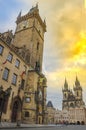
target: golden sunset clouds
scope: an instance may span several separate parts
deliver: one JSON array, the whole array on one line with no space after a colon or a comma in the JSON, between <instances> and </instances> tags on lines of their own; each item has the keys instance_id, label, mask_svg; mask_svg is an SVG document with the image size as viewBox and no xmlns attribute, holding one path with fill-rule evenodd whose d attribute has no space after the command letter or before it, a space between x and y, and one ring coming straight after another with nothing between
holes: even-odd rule
<instances>
[{"instance_id":1,"label":"golden sunset clouds","mask_svg":"<svg viewBox=\"0 0 86 130\"><path fill-rule=\"evenodd\" d=\"M80 81L81 81L81 85L85 88L86 88L86 78L85 80L86 74L86 0L36 0L14 0L16 1L23 5L22 7L20 5L20 9L19 12L22 9L22 14L27 13L31 7L36 5L36 3L38 3L40 16L42 16L42 19L46 18L47 29L47 33L45 33L44 48L43 70L47 78L48 84L48 88L53 90L54 92L57 87L61 91L62 85L63 87L65 76L69 82L70 87L72 87L75 80L76 75L78 76ZM12 18L14 23L15 20L18 12L14 10L16 12L14 12L9 16L11 20ZM2 29L6 26L6 22L3 27L2 25ZM9 21L10 25L9 26L11 25L12 21ZM15 17L15 19L13 19L13 17L14 15ZM8 28L8 23L7 26Z\"/></svg>"},{"instance_id":2,"label":"golden sunset clouds","mask_svg":"<svg viewBox=\"0 0 86 130\"><path fill-rule=\"evenodd\" d=\"M36 0L38 1L32 0L17 0L22 2L27 5L32 4L33 6L38 2L40 13L40 17L41 15L43 20L46 16L47 29L47 33L45 35L44 54L44 63L43 70L47 77L49 89L53 89L53 92L56 88L61 89L64 83L65 76L69 82L70 87L72 87L75 80L76 75L78 76L80 81L81 81L81 84L85 89L86 85L86 79L85 81L86 73L86 28L86 0Z\"/></svg>"}]
</instances>

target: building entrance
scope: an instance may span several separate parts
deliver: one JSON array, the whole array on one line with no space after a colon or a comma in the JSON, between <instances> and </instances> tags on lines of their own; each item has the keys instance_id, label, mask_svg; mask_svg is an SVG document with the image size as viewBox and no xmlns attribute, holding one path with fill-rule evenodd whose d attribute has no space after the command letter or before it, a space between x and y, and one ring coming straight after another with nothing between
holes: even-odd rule
<instances>
[{"instance_id":1,"label":"building entrance","mask_svg":"<svg viewBox=\"0 0 86 130\"><path fill-rule=\"evenodd\" d=\"M14 122L18 122L16 121L21 120L21 103L19 99L18 99L16 100L15 100L13 104L12 111L11 121Z\"/></svg>"}]
</instances>

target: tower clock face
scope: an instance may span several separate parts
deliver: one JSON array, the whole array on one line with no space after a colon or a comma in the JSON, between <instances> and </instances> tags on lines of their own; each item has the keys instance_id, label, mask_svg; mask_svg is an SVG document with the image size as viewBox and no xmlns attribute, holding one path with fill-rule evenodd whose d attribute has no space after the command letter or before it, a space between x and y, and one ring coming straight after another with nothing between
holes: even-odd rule
<instances>
[{"instance_id":1,"label":"tower clock face","mask_svg":"<svg viewBox=\"0 0 86 130\"><path fill-rule=\"evenodd\" d=\"M30 97L26 97L25 100L25 102L30 103L31 99Z\"/></svg>"}]
</instances>

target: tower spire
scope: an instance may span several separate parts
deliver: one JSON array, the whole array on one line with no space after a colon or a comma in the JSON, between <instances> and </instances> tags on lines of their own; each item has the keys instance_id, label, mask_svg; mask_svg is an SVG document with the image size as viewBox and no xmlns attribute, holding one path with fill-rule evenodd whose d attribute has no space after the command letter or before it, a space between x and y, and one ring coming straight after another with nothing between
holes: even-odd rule
<instances>
[{"instance_id":1,"label":"tower spire","mask_svg":"<svg viewBox=\"0 0 86 130\"><path fill-rule=\"evenodd\" d=\"M17 15L17 19L21 17L21 12L20 10L18 17Z\"/></svg>"},{"instance_id":2,"label":"tower spire","mask_svg":"<svg viewBox=\"0 0 86 130\"><path fill-rule=\"evenodd\" d=\"M77 76L76 77L75 85L77 86L80 86L80 83Z\"/></svg>"},{"instance_id":3,"label":"tower spire","mask_svg":"<svg viewBox=\"0 0 86 130\"><path fill-rule=\"evenodd\" d=\"M68 89L68 84L66 79L65 77L64 89Z\"/></svg>"}]
</instances>

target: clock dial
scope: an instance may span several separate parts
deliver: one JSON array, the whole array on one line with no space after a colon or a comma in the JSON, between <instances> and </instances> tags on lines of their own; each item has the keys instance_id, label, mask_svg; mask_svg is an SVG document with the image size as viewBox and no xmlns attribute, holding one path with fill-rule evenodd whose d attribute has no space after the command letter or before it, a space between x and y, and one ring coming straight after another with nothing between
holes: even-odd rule
<instances>
[{"instance_id":1,"label":"clock dial","mask_svg":"<svg viewBox=\"0 0 86 130\"><path fill-rule=\"evenodd\" d=\"M28 103L32 100L31 99L30 97L26 97L25 100L26 103Z\"/></svg>"}]
</instances>

